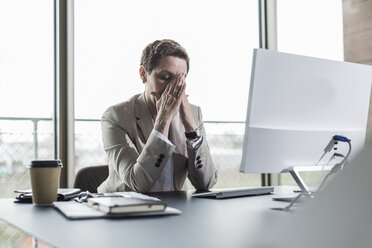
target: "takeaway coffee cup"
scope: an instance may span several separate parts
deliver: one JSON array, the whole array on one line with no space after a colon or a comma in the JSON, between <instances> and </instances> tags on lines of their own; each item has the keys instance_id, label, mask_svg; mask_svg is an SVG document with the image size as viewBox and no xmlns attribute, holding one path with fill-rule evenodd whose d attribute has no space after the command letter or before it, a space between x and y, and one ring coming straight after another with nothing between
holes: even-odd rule
<instances>
[{"instance_id":1,"label":"takeaway coffee cup","mask_svg":"<svg viewBox=\"0 0 372 248\"><path fill-rule=\"evenodd\" d=\"M33 160L28 167L30 171L31 182L32 192L32 200L34 205L41 206L49 206L53 204L53 202L57 200L57 193L59 185L60 174L62 166L62 162L59 160Z\"/></svg>"}]
</instances>

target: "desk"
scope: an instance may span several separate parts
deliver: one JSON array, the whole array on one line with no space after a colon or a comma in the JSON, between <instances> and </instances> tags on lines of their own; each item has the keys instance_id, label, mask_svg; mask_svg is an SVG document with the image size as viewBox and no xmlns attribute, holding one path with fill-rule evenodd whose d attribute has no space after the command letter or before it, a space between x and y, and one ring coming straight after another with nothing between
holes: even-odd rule
<instances>
[{"instance_id":1,"label":"desk","mask_svg":"<svg viewBox=\"0 0 372 248\"><path fill-rule=\"evenodd\" d=\"M263 233L257 235L257 227L283 220L291 213L269 209L273 207L284 207L288 203L272 201L273 195L246 197L226 199L213 199L191 198L192 191L186 192L167 192L150 194L163 200L170 206L181 210L183 214L175 216L161 216L138 218L114 219L70 220L66 218L54 208L35 207L30 204L14 204L12 199L0 199L0 219L30 235L52 246L73 248L74 247L173 247L179 248L186 247L248 247L253 242L257 241L258 235L264 237ZM292 188L282 186L276 188L274 195L279 195L290 193Z\"/></svg>"}]
</instances>

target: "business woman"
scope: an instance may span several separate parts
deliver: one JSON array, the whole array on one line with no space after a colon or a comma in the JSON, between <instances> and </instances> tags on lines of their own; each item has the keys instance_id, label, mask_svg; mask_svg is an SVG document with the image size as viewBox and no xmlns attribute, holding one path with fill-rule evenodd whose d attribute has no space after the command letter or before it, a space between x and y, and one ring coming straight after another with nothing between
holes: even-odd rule
<instances>
[{"instance_id":1,"label":"business woman","mask_svg":"<svg viewBox=\"0 0 372 248\"><path fill-rule=\"evenodd\" d=\"M187 177L197 190L206 190L214 186L217 180L217 171L212 160L206 138L200 107L190 104L185 93L186 85L186 77L189 70L189 58L184 48L172 40L166 39L153 41L143 50L139 72L140 77L145 86L144 93L133 96L128 100L108 108L103 115L101 124L104 148L107 154L109 163L109 176L98 188L98 192L133 191L142 192L171 191L186 190L185 181Z\"/></svg>"}]
</instances>

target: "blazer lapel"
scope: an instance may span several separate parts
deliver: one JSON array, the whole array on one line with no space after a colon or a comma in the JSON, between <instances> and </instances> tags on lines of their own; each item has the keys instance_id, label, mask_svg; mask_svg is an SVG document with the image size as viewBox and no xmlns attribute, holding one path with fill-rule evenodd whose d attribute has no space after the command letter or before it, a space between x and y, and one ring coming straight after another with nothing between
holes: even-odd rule
<instances>
[{"instance_id":1,"label":"blazer lapel","mask_svg":"<svg viewBox=\"0 0 372 248\"><path fill-rule=\"evenodd\" d=\"M151 114L145 99L144 93L137 98L134 111L135 113L137 124L138 130L139 128L139 133L143 133L141 138L145 144L149 137L154 125L151 115Z\"/></svg>"}]
</instances>

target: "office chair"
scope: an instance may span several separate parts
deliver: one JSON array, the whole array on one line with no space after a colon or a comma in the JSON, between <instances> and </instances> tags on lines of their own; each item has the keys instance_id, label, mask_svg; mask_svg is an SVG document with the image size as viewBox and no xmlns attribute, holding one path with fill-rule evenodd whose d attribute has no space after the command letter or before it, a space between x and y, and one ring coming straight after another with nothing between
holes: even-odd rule
<instances>
[{"instance_id":1,"label":"office chair","mask_svg":"<svg viewBox=\"0 0 372 248\"><path fill-rule=\"evenodd\" d=\"M103 165L99 166L91 166L80 169L77 174L74 183L74 188L79 188L83 191L87 191L87 190L92 193L97 193L97 188L108 176L108 166L106 165Z\"/></svg>"}]
</instances>

